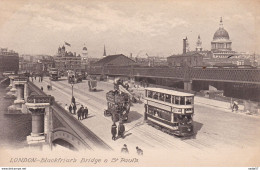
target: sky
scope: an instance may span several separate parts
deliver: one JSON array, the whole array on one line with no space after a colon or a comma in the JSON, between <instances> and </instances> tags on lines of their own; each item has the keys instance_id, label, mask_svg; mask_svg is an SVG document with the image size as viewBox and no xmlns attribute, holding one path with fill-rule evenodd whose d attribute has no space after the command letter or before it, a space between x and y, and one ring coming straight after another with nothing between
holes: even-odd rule
<instances>
[{"instance_id":1,"label":"sky","mask_svg":"<svg viewBox=\"0 0 260 170\"><path fill-rule=\"evenodd\" d=\"M55 55L59 46L63 46L65 41L71 44L71 47L66 47L68 51L81 53L84 43L88 50L88 56L93 57L102 57L105 44L107 55L122 54L129 56L131 52L134 57L145 57L146 53L150 56L156 56L167 57L173 54L182 53L182 41L187 35L190 46L190 49L194 51L198 35L201 37L203 49L210 50L210 44L216 31L219 27L220 16L223 20L224 28L227 30L232 41L232 50L240 52L253 52L260 53L260 14L257 10L260 6L260 1L234 0L187 0L187 1L175 0L81 0L69 1L65 0L0 0L0 47L14 50L21 54L38 54Z\"/></svg>"}]
</instances>

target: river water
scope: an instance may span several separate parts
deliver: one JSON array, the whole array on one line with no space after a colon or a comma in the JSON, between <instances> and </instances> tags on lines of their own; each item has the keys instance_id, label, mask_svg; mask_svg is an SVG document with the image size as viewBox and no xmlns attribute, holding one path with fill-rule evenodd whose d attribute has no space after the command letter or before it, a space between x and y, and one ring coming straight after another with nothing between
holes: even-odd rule
<instances>
[{"instance_id":1,"label":"river water","mask_svg":"<svg viewBox=\"0 0 260 170\"><path fill-rule=\"evenodd\" d=\"M29 114L8 114L8 109L7 111L8 106L12 105L14 100L12 99L5 99L4 97L8 91L6 91L6 89L7 85L0 85L0 147L5 147L15 149L23 148L28 146L26 140L26 136L30 135L31 129L31 115Z\"/></svg>"}]
</instances>

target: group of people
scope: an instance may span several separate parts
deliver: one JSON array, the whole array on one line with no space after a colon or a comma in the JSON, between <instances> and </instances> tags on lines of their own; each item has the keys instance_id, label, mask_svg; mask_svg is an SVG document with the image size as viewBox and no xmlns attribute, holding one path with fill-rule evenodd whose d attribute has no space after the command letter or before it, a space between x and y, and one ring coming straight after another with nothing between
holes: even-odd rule
<instances>
[{"instance_id":1,"label":"group of people","mask_svg":"<svg viewBox=\"0 0 260 170\"><path fill-rule=\"evenodd\" d=\"M121 153L128 154L129 154L129 152L126 144L124 144L121 150ZM136 147L136 151L138 155L143 155L143 150L137 146Z\"/></svg>"},{"instance_id":2,"label":"group of people","mask_svg":"<svg viewBox=\"0 0 260 170\"><path fill-rule=\"evenodd\" d=\"M121 137L124 138L125 127L123 123L121 122L123 121L120 121L118 127L118 132L117 130L117 126L115 122L113 124L111 128L112 137L112 141L113 139L115 142L116 139ZM117 137L115 136L118 135Z\"/></svg>"},{"instance_id":3,"label":"group of people","mask_svg":"<svg viewBox=\"0 0 260 170\"><path fill-rule=\"evenodd\" d=\"M42 82L43 81L43 77L44 76L40 75L38 80L40 81L38 82ZM31 81L34 82L32 81L36 80L37 76L35 75L36 76L31 76Z\"/></svg>"},{"instance_id":4,"label":"group of people","mask_svg":"<svg viewBox=\"0 0 260 170\"><path fill-rule=\"evenodd\" d=\"M76 104L73 103L69 105L69 108L67 104L65 104L65 110L67 110L72 114L77 114L78 118L78 120L82 120L87 118L88 114L88 109L85 105L85 107L82 105L80 106L78 110L77 111L77 107Z\"/></svg>"},{"instance_id":5,"label":"group of people","mask_svg":"<svg viewBox=\"0 0 260 170\"><path fill-rule=\"evenodd\" d=\"M70 103L69 108L67 104L65 104L65 110L68 110L71 114L75 114L76 115L77 113L78 119L78 120L82 120L87 118L88 114L88 109L85 105L85 107L82 105L80 106L78 110L77 111L76 101L74 96L72 96L71 105Z\"/></svg>"}]
</instances>

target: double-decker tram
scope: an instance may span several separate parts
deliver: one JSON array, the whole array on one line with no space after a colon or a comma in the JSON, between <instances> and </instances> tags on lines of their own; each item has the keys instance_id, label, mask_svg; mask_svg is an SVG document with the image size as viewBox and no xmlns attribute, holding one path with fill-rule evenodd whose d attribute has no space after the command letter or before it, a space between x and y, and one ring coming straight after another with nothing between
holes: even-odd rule
<instances>
[{"instance_id":1,"label":"double-decker tram","mask_svg":"<svg viewBox=\"0 0 260 170\"><path fill-rule=\"evenodd\" d=\"M167 133L179 136L188 136L193 135L193 125L194 103L194 95L189 93L180 92L166 89L158 88L145 88L145 111L144 118L147 122L149 124L158 128Z\"/></svg>"}]
</instances>

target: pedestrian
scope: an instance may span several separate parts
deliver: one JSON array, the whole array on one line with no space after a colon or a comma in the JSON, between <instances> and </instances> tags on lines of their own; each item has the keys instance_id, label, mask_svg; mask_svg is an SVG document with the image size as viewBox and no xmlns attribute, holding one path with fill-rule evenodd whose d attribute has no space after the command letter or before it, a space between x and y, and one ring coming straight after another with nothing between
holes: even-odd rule
<instances>
[{"instance_id":1,"label":"pedestrian","mask_svg":"<svg viewBox=\"0 0 260 170\"><path fill-rule=\"evenodd\" d=\"M43 92L43 87L41 85L41 89Z\"/></svg>"},{"instance_id":2,"label":"pedestrian","mask_svg":"<svg viewBox=\"0 0 260 170\"><path fill-rule=\"evenodd\" d=\"M75 106L76 104L75 97L73 95L71 101Z\"/></svg>"},{"instance_id":3,"label":"pedestrian","mask_svg":"<svg viewBox=\"0 0 260 170\"><path fill-rule=\"evenodd\" d=\"M118 136L120 139L120 137L124 138L125 127L123 123L121 121L119 122L118 131Z\"/></svg>"},{"instance_id":4,"label":"pedestrian","mask_svg":"<svg viewBox=\"0 0 260 170\"><path fill-rule=\"evenodd\" d=\"M36 75L35 76L34 75L35 81L37 76Z\"/></svg>"},{"instance_id":5,"label":"pedestrian","mask_svg":"<svg viewBox=\"0 0 260 170\"><path fill-rule=\"evenodd\" d=\"M41 83L43 80L43 76L41 76Z\"/></svg>"},{"instance_id":6,"label":"pedestrian","mask_svg":"<svg viewBox=\"0 0 260 170\"><path fill-rule=\"evenodd\" d=\"M136 149L138 155L143 155L143 150L141 149L137 146Z\"/></svg>"},{"instance_id":7,"label":"pedestrian","mask_svg":"<svg viewBox=\"0 0 260 170\"><path fill-rule=\"evenodd\" d=\"M68 111L68 107L66 103L64 108L67 112Z\"/></svg>"},{"instance_id":8,"label":"pedestrian","mask_svg":"<svg viewBox=\"0 0 260 170\"><path fill-rule=\"evenodd\" d=\"M70 104L69 108L69 112L72 113L72 105Z\"/></svg>"},{"instance_id":9,"label":"pedestrian","mask_svg":"<svg viewBox=\"0 0 260 170\"><path fill-rule=\"evenodd\" d=\"M112 140L116 141L114 140L116 140L117 129L117 125L114 123L116 122L114 122L111 128Z\"/></svg>"},{"instance_id":10,"label":"pedestrian","mask_svg":"<svg viewBox=\"0 0 260 170\"><path fill-rule=\"evenodd\" d=\"M81 114L81 120L83 120L85 116L84 109L83 105L82 104L80 108L81 112L80 110Z\"/></svg>"},{"instance_id":11,"label":"pedestrian","mask_svg":"<svg viewBox=\"0 0 260 170\"><path fill-rule=\"evenodd\" d=\"M33 77L31 77L32 83L33 81Z\"/></svg>"},{"instance_id":12,"label":"pedestrian","mask_svg":"<svg viewBox=\"0 0 260 170\"><path fill-rule=\"evenodd\" d=\"M88 109L86 105L83 112L84 114L84 118L86 119L88 115Z\"/></svg>"},{"instance_id":13,"label":"pedestrian","mask_svg":"<svg viewBox=\"0 0 260 170\"><path fill-rule=\"evenodd\" d=\"M40 75L38 80L40 81L38 82L41 82L41 78Z\"/></svg>"},{"instance_id":14,"label":"pedestrian","mask_svg":"<svg viewBox=\"0 0 260 170\"><path fill-rule=\"evenodd\" d=\"M82 117L82 107L80 107L77 112L78 120L82 120L81 115Z\"/></svg>"},{"instance_id":15,"label":"pedestrian","mask_svg":"<svg viewBox=\"0 0 260 170\"><path fill-rule=\"evenodd\" d=\"M124 144L121 150L121 153L124 153L128 154L129 152L126 144Z\"/></svg>"},{"instance_id":16,"label":"pedestrian","mask_svg":"<svg viewBox=\"0 0 260 170\"><path fill-rule=\"evenodd\" d=\"M73 110L74 112L72 113L76 114L76 108L77 110L76 104L73 104Z\"/></svg>"},{"instance_id":17,"label":"pedestrian","mask_svg":"<svg viewBox=\"0 0 260 170\"><path fill-rule=\"evenodd\" d=\"M238 111L238 103L235 101L234 101L232 109L232 113L235 109L235 111Z\"/></svg>"}]
</instances>

